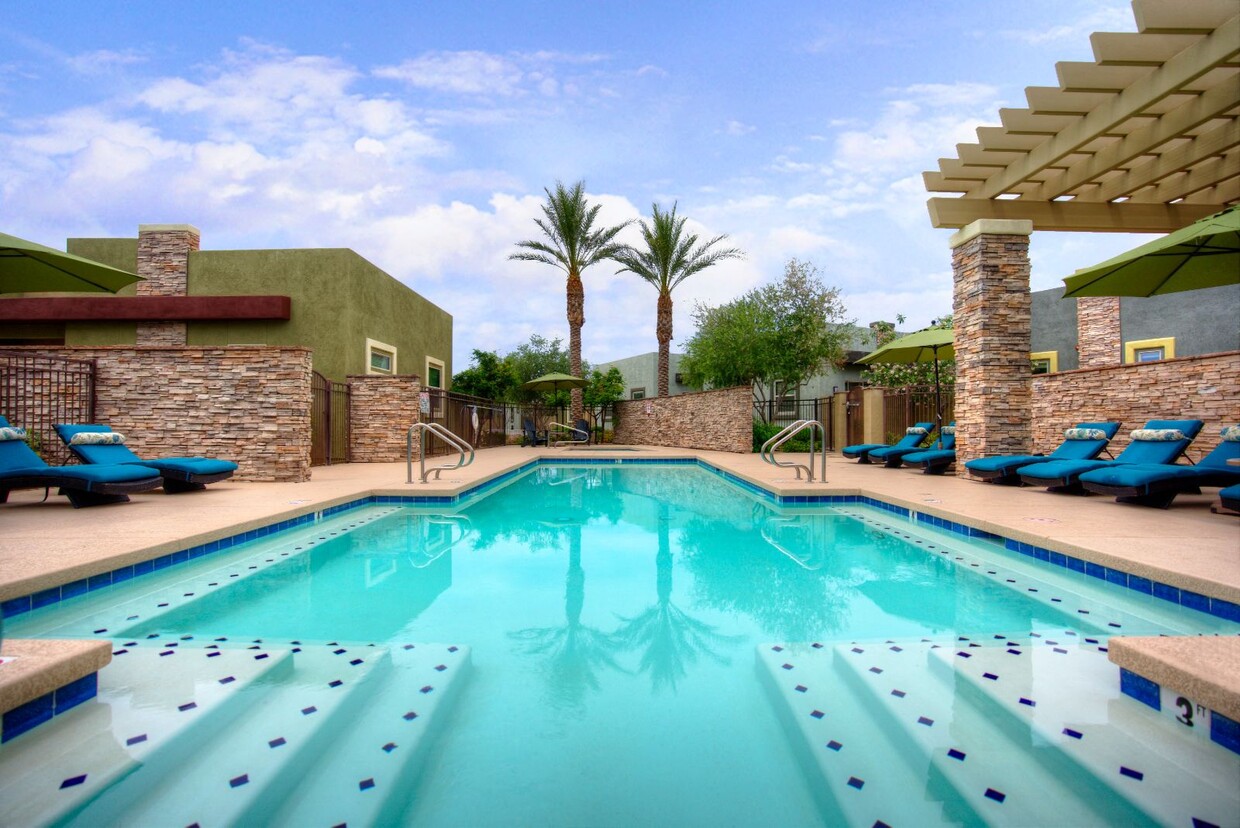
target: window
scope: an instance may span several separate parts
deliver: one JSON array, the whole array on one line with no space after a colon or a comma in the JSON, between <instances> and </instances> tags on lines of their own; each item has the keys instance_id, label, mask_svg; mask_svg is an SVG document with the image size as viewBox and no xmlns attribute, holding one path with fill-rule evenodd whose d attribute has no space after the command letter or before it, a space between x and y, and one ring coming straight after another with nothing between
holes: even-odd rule
<instances>
[{"instance_id":1,"label":"window","mask_svg":"<svg viewBox=\"0 0 1240 828\"><path fill-rule=\"evenodd\" d=\"M441 361L428 356L426 362L426 371L425 386L432 388L443 388L443 383L444 363Z\"/></svg>"},{"instance_id":2,"label":"window","mask_svg":"<svg viewBox=\"0 0 1240 828\"><path fill-rule=\"evenodd\" d=\"M630 399L637 400L645 399L646 393L645 387L630 388Z\"/></svg>"},{"instance_id":3,"label":"window","mask_svg":"<svg viewBox=\"0 0 1240 828\"><path fill-rule=\"evenodd\" d=\"M1153 339L1128 341L1124 345L1124 363L1131 363L1152 362L1175 358L1175 337Z\"/></svg>"},{"instance_id":4,"label":"window","mask_svg":"<svg viewBox=\"0 0 1240 828\"><path fill-rule=\"evenodd\" d=\"M1044 352L1035 352L1030 354L1032 373L1035 375L1053 373L1058 372L1057 357L1057 351L1046 351Z\"/></svg>"},{"instance_id":5,"label":"window","mask_svg":"<svg viewBox=\"0 0 1240 828\"><path fill-rule=\"evenodd\" d=\"M367 374L391 375L396 373L397 363L397 349L393 346L367 338L366 343L367 352L366 367Z\"/></svg>"}]
</instances>

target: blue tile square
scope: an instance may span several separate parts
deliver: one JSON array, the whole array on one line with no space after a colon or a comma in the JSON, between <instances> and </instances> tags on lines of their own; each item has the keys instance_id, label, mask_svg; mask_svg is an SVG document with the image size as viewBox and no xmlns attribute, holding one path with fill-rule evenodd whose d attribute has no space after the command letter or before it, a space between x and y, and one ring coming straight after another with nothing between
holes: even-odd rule
<instances>
[{"instance_id":1,"label":"blue tile square","mask_svg":"<svg viewBox=\"0 0 1240 828\"><path fill-rule=\"evenodd\" d=\"M1160 689L1158 684L1144 677L1125 669L1121 668L1120 683L1121 692L1139 701L1156 710L1161 710Z\"/></svg>"},{"instance_id":2,"label":"blue tile square","mask_svg":"<svg viewBox=\"0 0 1240 828\"><path fill-rule=\"evenodd\" d=\"M57 715L96 696L97 692L97 673L92 673L61 687L54 692L54 714Z\"/></svg>"},{"instance_id":3,"label":"blue tile square","mask_svg":"<svg viewBox=\"0 0 1240 828\"><path fill-rule=\"evenodd\" d=\"M35 593L31 597L31 604L33 610L59 602L61 594L59 587L54 587Z\"/></svg>"},{"instance_id":4,"label":"blue tile square","mask_svg":"<svg viewBox=\"0 0 1240 828\"><path fill-rule=\"evenodd\" d=\"M92 576L88 580L88 591L94 591L112 585L112 572L104 573Z\"/></svg>"},{"instance_id":5,"label":"blue tile square","mask_svg":"<svg viewBox=\"0 0 1240 828\"><path fill-rule=\"evenodd\" d=\"M6 617L10 618L31 611L32 596L26 595L4 601L0 605L0 617Z\"/></svg>"},{"instance_id":6,"label":"blue tile square","mask_svg":"<svg viewBox=\"0 0 1240 828\"><path fill-rule=\"evenodd\" d=\"M171 566L172 564L172 555L165 555L156 558L151 562L154 570L158 571Z\"/></svg>"},{"instance_id":7,"label":"blue tile square","mask_svg":"<svg viewBox=\"0 0 1240 828\"><path fill-rule=\"evenodd\" d=\"M1181 590L1180 596L1180 605L1196 610L1208 613L1210 608L1210 599L1206 596L1186 590Z\"/></svg>"},{"instance_id":8,"label":"blue tile square","mask_svg":"<svg viewBox=\"0 0 1240 828\"><path fill-rule=\"evenodd\" d=\"M1129 575L1128 580L1128 587L1140 593L1148 595L1152 595L1153 591L1153 582L1148 579L1135 575Z\"/></svg>"},{"instance_id":9,"label":"blue tile square","mask_svg":"<svg viewBox=\"0 0 1240 828\"><path fill-rule=\"evenodd\" d=\"M80 595L84 594L89 591L89 581L86 579L81 579L61 586L61 599L63 600Z\"/></svg>"},{"instance_id":10,"label":"blue tile square","mask_svg":"<svg viewBox=\"0 0 1240 828\"><path fill-rule=\"evenodd\" d=\"M183 563L188 560L188 552L184 550L174 552L169 556L172 565Z\"/></svg>"},{"instance_id":11,"label":"blue tile square","mask_svg":"<svg viewBox=\"0 0 1240 828\"><path fill-rule=\"evenodd\" d=\"M52 693L48 693L15 708L3 714L0 730L2 734L2 741L6 742L44 722L49 721L53 716L54 704Z\"/></svg>"},{"instance_id":12,"label":"blue tile square","mask_svg":"<svg viewBox=\"0 0 1240 828\"><path fill-rule=\"evenodd\" d=\"M1033 555L1037 560L1049 562L1050 556L1050 551L1039 547L1035 547L1033 550Z\"/></svg>"},{"instance_id":13,"label":"blue tile square","mask_svg":"<svg viewBox=\"0 0 1240 828\"><path fill-rule=\"evenodd\" d=\"M1066 567L1070 570L1083 573L1085 570L1085 562L1078 558L1071 556L1065 556L1066 560Z\"/></svg>"},{"instance_id":14,"label":"blue tile square","mask_svg":"<svg viewBox=\"0 0 1240 828\"><path fill-rule=\"evenodd\" d=\"M1049 562L1057 566L1062 567L1066 567L1067 555L1053 551L1049 553Z\"/></svg>"},{"instance_id":15,"label":"blue tile square","mask_svg":"<svg viewBox=\"0 0 1240 828\"><path fill-rule=\"evenodd\" d=\"M1180 604L1180 590L1175 587L1158 582L1153 582L1153 595L1158 598L1169 601L1176 604Z\"/></svg>"},{"instance_id":16,"label":"blue tile square","mask_svg":"<svg viewBox=\"0 0 1240 828\"><path fill-rule=\"evenodd\" d=\"M153 561L148 560L136 563L132 567L134 576L144 575L154 571Z\"/></svg>"},{"instance_id":17,"label":"blue tile square","mask_svg":"<svg viewBox=\"0 0 1240 828\"><path fill-rule=\"evenodd\" d=\"M1105 580L1106 578L1106 570L1103 566L1090 562L1086 562L1085 567L1085 573L1092 577Z\"/></svg>"},{"instance_id":18,"label":"blue tile square","mask_svg":"<svg viewBox=\"0 0 1240 828\"><path fill-rule=\"evenodd\" d=\"M1212 598L1210 601L1210 614L1235 622L1240 622L1240 605L1221 599Z\"/></svg>"},{"instance_id":19,"label":"blue tile square","mask_svg":"<svg viewBox=\"0 0 1240 828\"><path fill-rule=\"evenodd\" d=\"M1106 578L1107 582L1121 586L1128 587L1128 574L1119 570L1108 568L1106 570Z\"/></svg>"},{"instance_id":20,"label":"blue tile square","mask_svg":"<svg viewBox=\"0 0 1240 828\"><path fill-rule=\"evenodd\" d=\"M1240 723L1212 710L1210 720L1210 736L1211 740L1234 753L1240 754Z\"/></svg>"}]
</instances>

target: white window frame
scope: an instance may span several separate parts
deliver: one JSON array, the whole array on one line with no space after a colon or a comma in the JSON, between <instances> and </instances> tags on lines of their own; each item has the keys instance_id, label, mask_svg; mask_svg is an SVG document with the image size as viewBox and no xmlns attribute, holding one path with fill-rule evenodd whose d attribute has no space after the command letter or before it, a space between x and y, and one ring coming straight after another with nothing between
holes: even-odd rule
<instances>
[{"instance_id":1,"label":"white window frame","mask_svg":"<svg viewBox=\"0 0 1240 828\"><path fill-rule=\"evenodd\" d=\"M367 337L366 342L366 375L397 375L397 360L398 352L396 347ZM391 364L391 370L386 370L375 368L372 361L372 356L377 353L390 358Z\"/></svg>"},{"instance_id":2,"label":"white window frame","mask_svg":"<svg viewBox=\"0 0 1240 828\"><path fill-rule=\"evenodd\" d=\"M644 387L634 387L630 389L630 400L639 400L646 399L646 388Z\"/></svg>"},{"instance_id":3,"label":"white window frame","mask_svg":"<svg viewBox=\"0 0 1240 828\"><path fill-rule=\"evenodd\" d=\"M426 360L426 369L423 381L424 386L430 388L437 388L443 390L445 387L446 367L443 361L427 355ZM439 385L431 385L430 382L431 371L432 367L437 368L440 376Z\"/></svg>"}]
</instances>

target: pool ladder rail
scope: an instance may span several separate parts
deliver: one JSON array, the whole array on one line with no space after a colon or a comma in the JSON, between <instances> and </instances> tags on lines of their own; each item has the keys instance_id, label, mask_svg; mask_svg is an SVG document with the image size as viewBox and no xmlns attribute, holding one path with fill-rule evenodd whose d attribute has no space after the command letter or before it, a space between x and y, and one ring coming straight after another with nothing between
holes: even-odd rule
<instances>
[{"instance_id":1,"label":"pool ladder rail","mask_svg":"<svg viewBox=\"0 0 1240 828\"><path fill-rule=\"evenodd\" d=\"M475 457L474 447L438 423L415 423L407 431L407 483L413 483L413 434L421 429L424 433L419 443L420 482L425 484L432 473L438 481L442 471L455 469L470 465ZM433 433L458 451L457 462L426 468L426 437Z\"/></svg>"},{"instance_id":2,"label":"pool ladder rail","mask_svg":"<svg viewBox=\"0 0 1240 828\"><path fill-rule=\"evenodd\" d=\"M575 445L588 444L590 436L588 431L557 422L551 422L548 427L548 433L552 429L556 429L568 432L574 435L579 435L569 439L559 439L554 442L554 447L560 447L570 445Z\"/></svg>"},{"instance_id":3,"label":"pool ladder rail","mask_svg":"<svg viewBox=\"0 0 1240 828\"><path fill-rule=\"evenodd\" d=\"M813 420L797 420L780 431L765 442L761 449L761 459L774 466L792 468L796 471L797 480L801 480L802 469L806 474L807 482L814 482L815 448L815 432L819 435L820 474L818 482L825 482L826 453L825 448L825 430L820 422ZM774 453L786 442L805 430L809 430L809 455L808 464L777 460Z\"/></svg>"}]
</instances>

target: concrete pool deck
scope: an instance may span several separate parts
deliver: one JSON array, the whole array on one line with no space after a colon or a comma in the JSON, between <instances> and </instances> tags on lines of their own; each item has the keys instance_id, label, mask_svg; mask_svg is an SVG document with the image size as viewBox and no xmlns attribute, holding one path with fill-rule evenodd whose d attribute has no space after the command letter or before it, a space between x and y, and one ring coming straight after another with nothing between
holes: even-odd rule
<instances>
[{"instance_id":1,"label":"concrete pool deck","mask_svg":"<svg viewBox=\"0 0 1240 828\"><path fill-rule=\"evenodd\" d=\"M781 495L821 494L864 495L1213 598L1240 604L1240 516L1212 511L1218 492L1180 496L1167 511L1117 503L1108 497L1059 495L1036 489L999 486L950 476L927 476L914 469L890 469L848 461L837 454L828 454L826 484L797 481L791 469L768 466L757 455L659 448L624 449L609 455L623 459L695 457ZM209 486L206 491L169 496L159 491L133 496L130 503L74 510L65 498L53 495L42 503L42 491L14 491L0 509L0 603L371 495L440 495L456 493L541 457L596 459L610 454L596 447L587 453L566 448L509 447L480 450L471 466L444 472L442 481L407 484L405 463L348 464L314 468L312 480L303 484L227 481ZM1229 639L1221 674L1198 676L1234 697L1240 693L1233 680L1240 653L1240 637Z\"/></svg>"}]
</instances>

